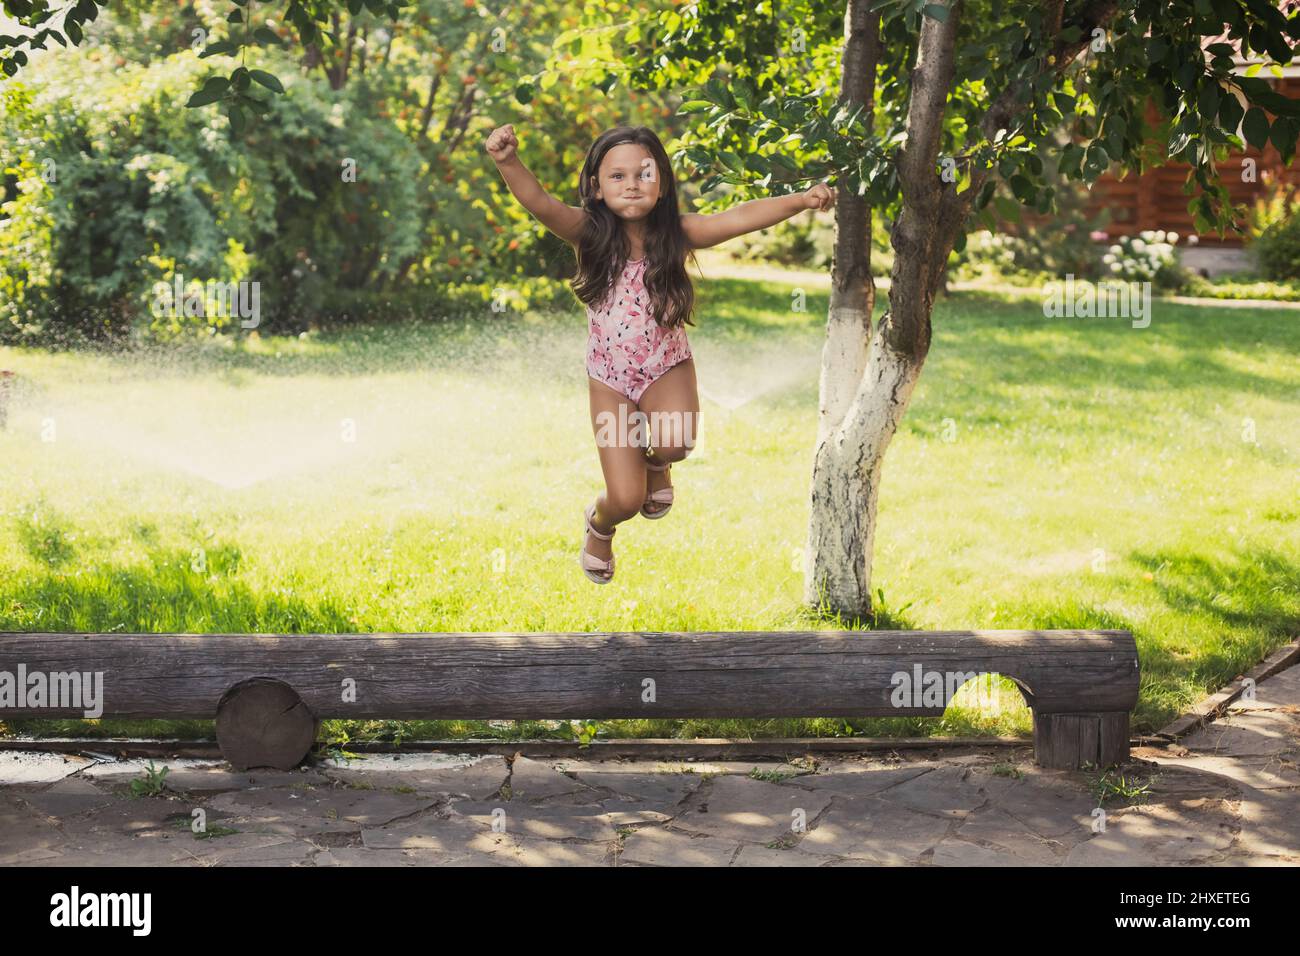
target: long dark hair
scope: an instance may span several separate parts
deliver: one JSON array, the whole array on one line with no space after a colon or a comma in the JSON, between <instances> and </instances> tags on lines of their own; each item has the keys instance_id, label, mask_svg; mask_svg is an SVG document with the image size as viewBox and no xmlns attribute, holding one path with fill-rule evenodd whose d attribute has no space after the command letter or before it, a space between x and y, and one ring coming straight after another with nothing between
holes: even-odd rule
<instances>
[{"instance_id":1,"label":"long dark hair","mask_svg":"<svg viewBox=\"0 0 1300 956\"><path fill-rule=\"evenodd\" d=\"M659 325L666 328L693 325L694 291L685 263L688 255L695 258L682 226L676 184L667 153L655 132L644 126L618 126L599 135L589 149L581 170L578 190L581 204L588 214L577 245L577 275L569 282L576 296L587 306L598 307L607 300L616 278L630 254L630 246L621 221L602 200L595 198L597 174L604 157L612 147L629 143L645 146L655 160L662 194L646 219L644 241L646 262L643 281L650 299L650 311Z\"/></svg>"}]
</instances>

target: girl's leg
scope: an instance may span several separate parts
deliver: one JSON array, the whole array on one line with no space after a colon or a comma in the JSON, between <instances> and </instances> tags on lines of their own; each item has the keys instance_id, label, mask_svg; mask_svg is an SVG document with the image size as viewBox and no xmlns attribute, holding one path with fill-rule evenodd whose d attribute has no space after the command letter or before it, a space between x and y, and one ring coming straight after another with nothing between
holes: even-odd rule
<instances>
[{"instance_id":1,"label":"girl's leg","mask_svg":"<svg viewBox=\"0 0 1300 956\"><path fill-rule=\"evenodd\" d=\"M589 378L589 398L593 430L597 438L598 453L606 485L606 491L598 497L592 524L597 530L606 534L616 525L638 514L646 495L646 472L643 459L644 449L629 439L628 431L635 423L636 404L611 387ZM586 551L605 561L611 557L611 541L604 541L587 534ZM603 446L600 442L607 437L615 439ZM627 427L620 430L619 421L625 422ZM620 405L625 406L620 416Z\"/></svg>"},{"instance_id":2,"label":"girl's leg","mask_svg":"<svg viewBox=\"0 0 1300 956\"><path fill-rule=\"evenodd\" d=\"M699 425L699 404L697 383L693 358L689 358L668 370L642 393L638 406L648 420L651 433L651 453L645 457L655 464L682 461L694 447ZM668 487L671 483L667 472L648 471L647 476L647 493ZM667 506L654 503L647 507L652 511L657 511Z\"/></svg>"}]
</instances>

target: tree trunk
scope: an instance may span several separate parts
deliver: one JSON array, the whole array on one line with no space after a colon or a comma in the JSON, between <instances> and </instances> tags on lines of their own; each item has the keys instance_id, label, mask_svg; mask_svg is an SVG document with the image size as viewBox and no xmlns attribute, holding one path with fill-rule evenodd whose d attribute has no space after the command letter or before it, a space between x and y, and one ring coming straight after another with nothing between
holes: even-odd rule
<instances>
[{"instance_id":1,"label":"tree trunk","mask_svg":"<svg viewBox=\"0 0 1300 956\"><path fill-rule=\"evenodd\" d=\"M869 621L872 610L870 594L874 527L884 454L907 407L930 346L933 301L957 237L963 230L973 200L992 171L989 167L966 168L967 188L943 182L937 169L945 103L953 80L953 55L961 0L948 0L948 16L942 21L923 15L908 105L905 142L897 163L903 206L890 235L895 254L888 309L873 333L870 319L875 292L870 275L870 210L842 192L837 200L836 260L821 378L819 427L812 485L808 546L805 551L805 602L850 624ZM878 53L879 21L866 10L869 0L849 0L845 21L844 100L870 102ZM1118 0L1087 0L1070 20L1075 29L1067 36L1057 32L1051 47L1053 70L1062 73L1088 44L1095 27L1105 28L1118 14ZM992 100L979 126L988 143L1012 125L1033 78L1020 77L1009 82ZM1046 0L1052 30L1064 22L1061 0Z\"/></svg>"},{"instance_id":2,"label":"tree trunk","mask_svg":"<svg viewBox=\"0 0 1300 956\"><path fill-rule=\"evenodd\" d=\"M910 401L930 344L930 317L936 282L956 236L944 236L938 210L944 193L936 168L944 102L951 83L957 7L954 2L946 22L923 18L908 114L907 140L898 164L904 206L890 236L897 255L891 277L890 308L873 332L874 285L870 277L870 214L856 197L837 197L836 259L820 386L820 415L812 485L808 544L805 550L805 602L851 626L871 620L871 572L876 512L885 452ZM850 0L846 16L846 40L843 66L845 97L854 102L871 102L879 43L879 19L867 11L868 0Z\"/></svg>"}]
</instances>

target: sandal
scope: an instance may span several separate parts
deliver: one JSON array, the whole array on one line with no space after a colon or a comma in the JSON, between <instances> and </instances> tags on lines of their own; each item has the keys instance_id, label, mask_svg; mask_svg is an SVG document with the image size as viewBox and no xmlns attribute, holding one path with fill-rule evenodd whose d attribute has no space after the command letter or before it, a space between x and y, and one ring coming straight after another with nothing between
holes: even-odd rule
<instances>
[{"instance_id":1,"label":"sandal","mask_svg":"<svg viewBox=\"0 0 1300 956\"><path fill-rule=\"evenodd\" d=\"M641 515L648 519L653 520L661 518L670 511L674 498L674 488L670 486L648 494L645 502L640 509ZM657 465L647 460L644 465L648 470L658 472L668 471L671 467L671 463L666 463L662 465ZM646 510L648 504L659 504L667 506L654 511Z\"/></svg>"},{"instance_id":2,"label":"sandal","mask_svg":"<svg viewBox=\"0 0 1300 956\"><path fill-rule=\"evenodd\" d=\"M607 561L598 558L586 550L585 537L580 556L580 564L588 579L598 584L607 584L612 580L615 560L613 556ZM585 532L601 540L610 540L616 532L616 527L608 535L596 531L591 522L595 507L594 503L588 507L584 513Z\"/></svg>"}]
</instances>

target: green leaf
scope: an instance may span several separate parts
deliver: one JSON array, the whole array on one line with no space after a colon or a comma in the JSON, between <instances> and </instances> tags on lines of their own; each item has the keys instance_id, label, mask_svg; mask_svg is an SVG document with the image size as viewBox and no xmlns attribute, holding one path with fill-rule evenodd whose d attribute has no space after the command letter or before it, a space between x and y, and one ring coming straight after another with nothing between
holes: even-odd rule
<instances>
[{"instance_id":1,"label":"green leaf","mask_svg":"<svg viewBox=\"0 0 1300 956\"><path fill-rule=\"evenodd\" d=\"M1085 178L1089 180L1094 180L1104 172L1109 164L1109 159L1104 149L1094 142L1086 151L1083 167Z\"/></svg>"},{"instance_id":2,"label":"green leaf","mask_svg":"<svg viewBox=\"0 0 1300 956\"><path fill-rule=\"evenodd\" d=\"M205 58L216 55L231 55L238 51L239 47L236 43L228 40L224 40L209 44L202 52L198 54L198 58Z\"/></svg>"},{"instance_id":3,"label":"green leaf","mask_svg":"<svg viewBox=\"0 0 1300 956\"><path fill-rule=\"evenodd\" d=\"M1016 174L1009 179L1009 185L1014 195L1023 202L1029 202L1033 200L1036 191L1032 182L1026 177L1020 174Z\"/></svg>"},{"instance_id":4,"label":"green leaf","mask_svg":"<svg viewBox=\"0 0 1300 956\"><path fill-rule=\"evenodd\" d=\"M1242 125L1242 130L1247 142L1258 149L1263 149L1268 140L1269 128L1269 122L1263 110L1257 107L1253 107L1245 113Z\"/></svg>"},{"instance_id":5,"label":"green leaf","mask_svg":"<svg viewBox=\"0 0 1300 956\"><path fill-rule=\"evenodd\" d=\"M1269 140L1285 158L1288 150L1294 147L1296 137L1290 122L1283 118L1278 118L1273 123L1270 131Z\"/></svg>"},{"instance_id":6,"label":"green leaf","mask_svg":"<svg viewBox=\"0 0 1300 956\"><path fill-rule=\"evenodd\" d=\"M231 135L237 137L242 134L246 126L247 117L243 111L239 106L232 103L227 108L226 112L230 123Z\"/></svg>"},{"instance_id":7,"label":"green leaf","mask_svg":"<svg viewBox=\"0 0 1300 956\"><path fill-rule=\"evenodd\" d=\"M534 87L531 83L525 82L517 85L514 95L517 101L522 104L526 104L530 102L533 97Z\"/></svg>"},{"instance_id":8,"label":"green leaf","mask_svg":"<svg viewBox=\"0 0 1300 956\"><path fill-rule=\"evenodd\" d=\"M1293 56L1291 47L1281 35L1273 30L1268 30L1265 41L1266 50L1271 58L1279 64L1288 64Z\"/></svg>"},{"instance_id":9,"label":"green leaf","mask_svg":"<svg viewBox=\"0 0 1300 956\"><path fill-rule=\"evenodd\" d=\"M240 93L237 98L242 106L260 115L265 115L271 111L272 107L271 103L267 100L244 93Z\"/></svg>"},{"instance_id":10,"label":"green leaf","mask_svg":"<svg viewBox=\"0 0 1300 956\"><path fill-rule=\"evenodd\" d=\"M1201 116L1212 123L1217 114L1220 101L1220 91L1216 82L1206 82L1202 87L1198 99L1198 110Z\"/></svg>"},{"instance_id":11,"label":"green leaf","mask_svg":"<svg viewBox=\"0 0 1300 956\"><path fill-rule=\"evenodd\" d=\"M1081 173L1081 164L1083 159L1084 151L1081 147L1073 143L1069 143L1063 149L1058 167L1060 174L1069 178L1078 177Z\"/></svg>"},{"instance_id":12,"label":"green leaf","mask_svg":"<svg viewBox=\"0 0 1300 956\"><path fill-rule=\"evenodd\" d=\"M281 82L277 77L270 73L259 69L254 69L249 72L251 79L267 89L275 93L284 93L285 91Z\"/></svg>"},{"instance_id":13,"label":"green leaf","mask_svg":"<svg viewBox=\"0 0 1300 956\"><path fill-rule=\"evenodd\" d=\"M1230 134L1235 134L1244 115L1244 110L1234 94L1229 93L1223 97L1219 107L1219 112L1218 116L1220 128Z\"/></svg>"},{"instance_id":14,"label":"green leaf","mask_svg":"<svg viewBox=\"0 0 1300 956\"><path fill-rule=\"evenodd\" d=\"M205 83L201 89L193 94L187 102L185 107L190 108L211 104L223 98L229 87L229 80L225 77L211 77Z\"/></svg>"},{"instance_id":15,"label":"green leaf","mask_svg":"<svg viewBox=\"0 0 1300 956\"><path fill-rule=\"evenodd\" d=\"M742 173L746 171L746 167L744 162L738 154L728 150L720 150L719 157L727 167L738 172Z\"/></svg>"},{"instance_id":16,"label":"green leaf","mask_svg":"<svg viewBox=\"0 0 1300 956\"><path fill-rule=\"evenodd\" d=\"M79 46L83 37L82 30L76 21L69 19L65 21L64 27L68 38L75 45Z\"/></svg>"},{"instance_id":17,"label":"green leaf","mask_svg":"<svg viewBox=\"0 0 1300 956\"><path fill-rule=\"evenodd\" d=\"M723 106L729 110L734 110L736 103L729 90L718 78L712 78L706 84L706 93L713 102Z\"/></svg>"},{"instance_id":18,"label":"green leaf","mask_svg":"<svg viewBox=\"0 0 1300 956\"><path fill-rule=\"evenodd\" d=\"M946 22L949 12L946 6L932 3L924 5L922 13L926 16L940 22Z\"/></svg>"},{"instance_id":19,"label":"green leaf","mask_svg":"<svg viewBox=\"0 0 1300 956\"><path fill-rule=\"evenodd\" d=\"M714 104L704 100L693 100L682 103L678 110L678 114L686 114L703 112L714 108Z\"/></svg>"},{"instance_id":20,"label":"green leaf","mask_svg":"<svg viewBox=\"0 0 1300 956\"><path fill-rule=\"evenodd\" d=\"M252 38L261 45L269 45L279 46L282 42L279 36L269 28L265 26L260 26L253 31Z\"/></svg>"}]
</instances>

